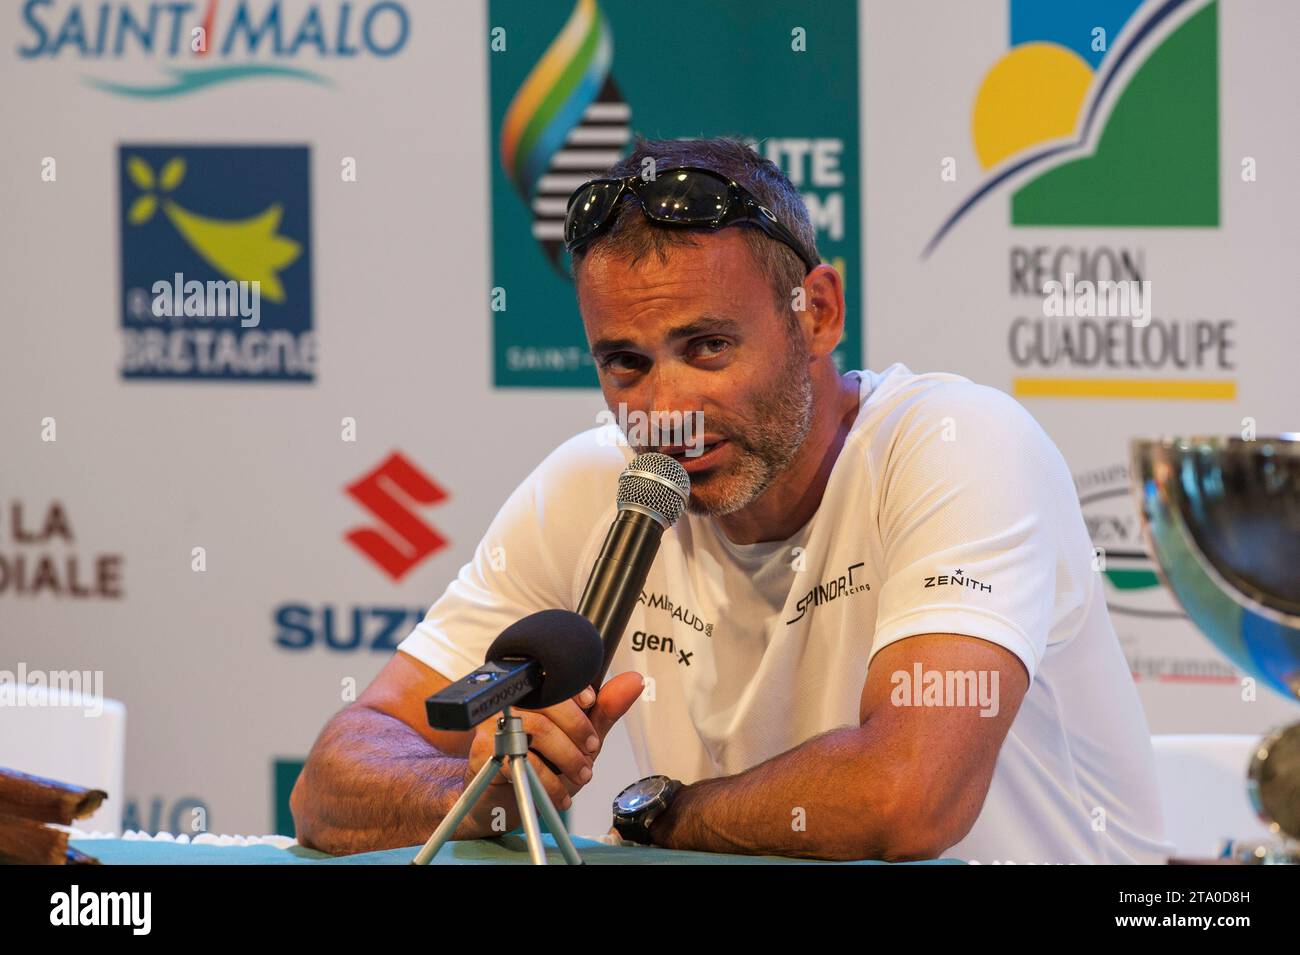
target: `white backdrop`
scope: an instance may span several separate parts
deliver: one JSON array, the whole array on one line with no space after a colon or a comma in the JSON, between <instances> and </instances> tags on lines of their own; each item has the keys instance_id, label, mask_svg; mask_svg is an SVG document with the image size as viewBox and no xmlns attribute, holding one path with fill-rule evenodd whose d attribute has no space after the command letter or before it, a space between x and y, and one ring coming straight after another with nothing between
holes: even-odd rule
<instances>
[{"instance_id":1,"label":"white backdrop","mask_svg":"<svg viewBox=\"0 0 1300 955\"><path fill-rule=\"evenodd\" d=\"M126 798L132 826L190 830L199 805L212 832L267 832L274 827L273 761L301 759L350 686L364 687L390 653L365 646L402 610L401 636L464 562L501 500L553 446L596 421L598 392L492 390L488 301L487 14L482 4L405 2L408 40L392 56L234 55L229 60L307 68L327 82L259 76L169 98L108 94L86 78L152 84L171 62L157 53L16 55L37 40L20 7L0 13L2 281L6 307L0 361L0 558L55 558L63 593L0 591L0 669L103 670L105 694L128 707ZM926 260L919 254L937 225L978 180L971 139L970 106L983 74L1008 48L1006 3L864 4L861 16L867 365L953 371L1011 392L1016 374L1007 356L1007 325L1035 303L1008 296L1008 258L1013 245L1140 248L1161 315L1235 320L1236 401L1024 399L1081 477L1123 463L1128 436L1184 431L1236 433L1250 415L1262 434L1297 429L1295 380L1288 367L1300 344L1295 301L1284 280L1300 246L1300 196L1289 168L1300 141L1294 95L1300 8L1285 2L1221 3L1218 43L1222 223L1215 229L1011 227L1005 191L975 209ZM310 147L312 300L318 359L314 382L124 381L120 372L122 235L118 147L124 143L166 146L290 144ZM1184 620L1115 614L1155 731L1260 731L1296 714L1294 705L1266 696L1244 703L1239 680ZM344 490L397 452L447 493L445 501L407 508L450 543L396 581L344 537L355 528L384 526ZM578 832L603 829L610 793L635 777L625 749L610 745L579 805ZM83 582L102 554L120 558L120 596L71 596L67 558ZM291 604L308 608L312 645L293 650L276 643L276 614ZM358 613L366 628L356 650L328 647L321 622L327 610L344 644ZM59 3L32 13L51 32L79 5L88 22L99 5ZM71 531L37 540L56 501ZM283 2L283 19L295 23L316 5ZM1258 159L1258 181L1239 180L1241 156ZM957 181L940 179L943 157L956 159ZM347 157L355 160L355 182L340 175ZM344 440L344 418L355 419L355 441ZM204 548L206 569L195 570L194 547Z\"/></svg>"}]
</instances>

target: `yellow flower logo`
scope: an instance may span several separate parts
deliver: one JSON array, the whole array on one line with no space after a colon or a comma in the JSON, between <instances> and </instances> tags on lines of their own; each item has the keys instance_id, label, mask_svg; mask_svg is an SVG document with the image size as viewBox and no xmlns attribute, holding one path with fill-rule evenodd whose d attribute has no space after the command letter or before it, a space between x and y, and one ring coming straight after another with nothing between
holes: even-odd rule
<instances>
[{"instance_id":1,"label":"yellow flower logo","mask_svg":"<svg viewBox=\"0 0 1300 955\"><path fill-rule=\"evenodd\" d=\"M284 211L278 202L248 219L226 220L202 216L183 208L167 195L179 186L187 173L184 158L174 157L166 161L157 177L147 162L137 155L127 159L127 175L143 193L134 200L127 213L127 222L137 226L150 221L160 207L185 242L201 257L225 278L259 283L261 295L273 303L283 303L285 295L278 273L296 261L303 250L300 242L276 233Z\"/></svg>"}]
</instances>

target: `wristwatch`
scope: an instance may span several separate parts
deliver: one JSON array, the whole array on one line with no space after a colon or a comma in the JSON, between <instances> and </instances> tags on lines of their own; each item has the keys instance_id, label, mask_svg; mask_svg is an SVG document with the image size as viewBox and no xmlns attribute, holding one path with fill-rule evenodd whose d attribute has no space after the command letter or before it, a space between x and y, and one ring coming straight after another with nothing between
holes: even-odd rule
<instances>
[{"instance_id":1,"label":"wristwatch","mask_svg":"<svg viewBox=\"0 0 1300 955\"><path fill-rule=\"evenodd\" d=\"M666 810L675 796L684 787L681 782L662 775L651 775L633 783L618 793L613 802L613 826L623 840L645 845L653 845L649 830L652 822Z\"/></svg>"}]
</instances>

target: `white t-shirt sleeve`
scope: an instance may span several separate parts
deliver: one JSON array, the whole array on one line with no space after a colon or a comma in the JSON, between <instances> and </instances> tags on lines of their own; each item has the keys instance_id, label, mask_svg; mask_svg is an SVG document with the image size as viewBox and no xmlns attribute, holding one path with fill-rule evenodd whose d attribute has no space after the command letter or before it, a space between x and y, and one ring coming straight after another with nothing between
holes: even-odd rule
<instances>
[{"instance_id":1,"label":"white t-shirt sleeve","mask_svg":"<svg viewBox=\"0 0 1300 955\"><path fill-rule=\"evenodd\" d=\"M958 633L994 642L1019 656L1032 680L1041 662L1055 620L1070 609L1057 606L1058 570L1063 558L1065 522L1077 516L1077 499L1067 467L1057 448L1029 413L1007 394L986 386L963 381L943 383L902 402L892 413L894 427L880 429L892 439L879 479L878 515L885 569L871 654L902 638L927 633ZM1072 591L1067 599L1084 599Z\"/></svg>"},{"instance_id":2,"label":"white t-shirt sleeve","mask_svg":"<svg viewBox=\"0 0 1300 955\"><path fill-rule=\"evenodd\" d=\"M586 432L561 445L527 477L502 506L468 562L398 648L454 681L483 665L485 651L502 630L526 615L545 609L575 609L594 556L614 514L617 476L626 462L623 451L615 445L598 445L593 432Z\"/></svg>"}]
</instances>

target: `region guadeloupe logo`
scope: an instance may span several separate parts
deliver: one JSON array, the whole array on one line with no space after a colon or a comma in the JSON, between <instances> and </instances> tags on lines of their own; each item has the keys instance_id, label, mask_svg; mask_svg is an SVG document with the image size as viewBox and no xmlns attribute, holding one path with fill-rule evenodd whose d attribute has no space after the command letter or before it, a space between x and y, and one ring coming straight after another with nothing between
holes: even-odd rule
<instances>
[{"instance_id":1,"label":"region guadeloupe logo","mask_svg":"<svg viewBox=\"0 0 1300 955\"><path fill-rule=\"evenodd\" d=\"M119 149L122 335L122 376L127 379L313 381L316 363L311 284L309 153L307 146L203 146L124 144Z\"/></svg>"},{"instance_id":2,"label":"region guadeloupe logo","mask_svg":"<svg viewBox=\"0 0 1300 955\"><path fill-rule=\"evenodd\" d=\"M1056 0L1010 0L1010 47L986 72L974 98L970 128L983 179L945 218L922 253L927 257L974 207L1009 193L1012 226L1159 227L1215 227L1219 225L1219 149L1217 52L1217 0L1098 0L1084 4L1061 3Z\"/></svg>"},{"instance_id":3,"label":"region guadeloupe logo","mask_svg":"<svg viewBox=\"0 0 1300 955\"><path fill-rule=\"evenodd\" d=\"M21 30L17 54L21 60L70 60L94 66L81 77L86 84L113 95L137 98L160 98L191 94L214 86L255 79L298 80L329 87L333 80L320 68L329 63L349 63L364 58L385 59L402 51L412 31L408 7L395 1L290 3L279 0L214 0L164 3L123 0L116 2L64 2L60 0L27 0L19 6ZM112 65L131 61L158 62L162 76L144 81L113 74Z\"/></svg>"}]
</instances>

